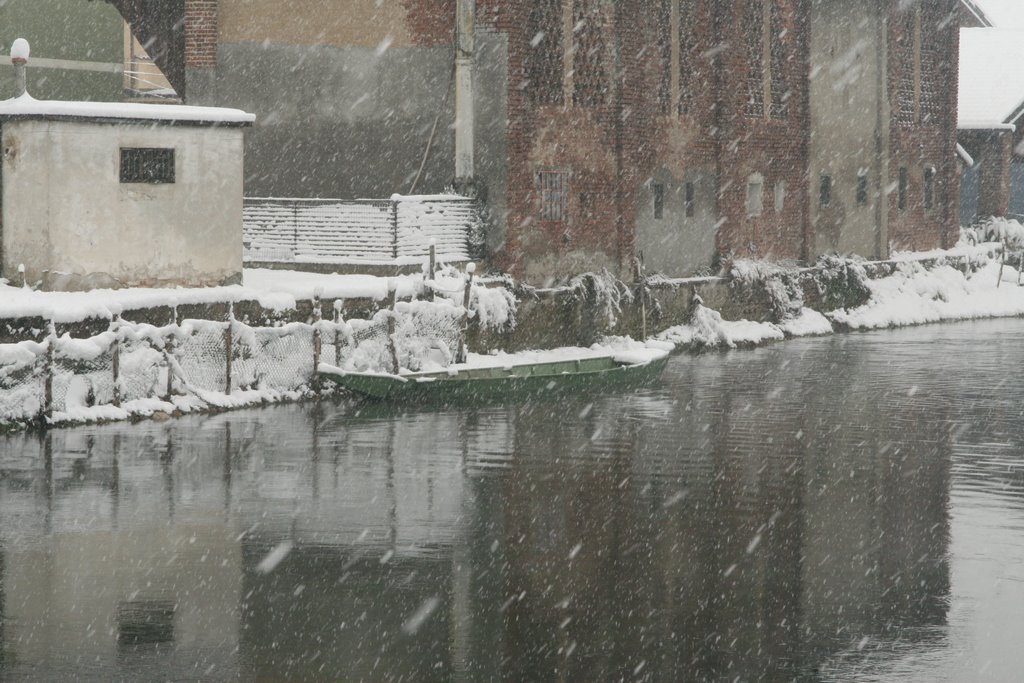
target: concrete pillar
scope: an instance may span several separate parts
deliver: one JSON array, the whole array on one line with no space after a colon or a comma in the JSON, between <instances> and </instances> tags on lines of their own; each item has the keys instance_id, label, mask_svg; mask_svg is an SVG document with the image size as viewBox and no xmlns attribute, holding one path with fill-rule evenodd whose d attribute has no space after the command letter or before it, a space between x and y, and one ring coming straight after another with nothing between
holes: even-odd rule
<instances>
[{"instance_id":1,"label":"concrete pillar","mask_svg":"<svg viewBox=\"0 0 1024 683\"><path fill-rule=\"evenodd\" d=\"M455 59L455 173L456 185L471 185L474 175L474 117L473 102L474 56L475 38L474 34L475 12L475 0L458 0L456 12L457 30L457 43Z\"/></svg>"}]
</instances>

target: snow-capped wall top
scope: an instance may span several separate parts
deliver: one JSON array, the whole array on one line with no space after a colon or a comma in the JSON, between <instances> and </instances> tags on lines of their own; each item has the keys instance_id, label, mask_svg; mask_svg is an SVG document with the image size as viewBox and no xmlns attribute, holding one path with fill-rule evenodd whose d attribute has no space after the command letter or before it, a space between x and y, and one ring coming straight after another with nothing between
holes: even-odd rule
<instances>
[{"instance_id":1,"label":"snow-capped wall top","mask_svg":"<svg viewBox=\"0 0 1024 683\"><path fill-rule=\"evenodd\" d=\"M78 119L159 121L172 123L179 122L198 124L238 126L248 126L254 123L255 115L236 109L163 104L90 102L38 100L27 94L18 97L0 101L0 118Z\"/></svg>"},{"instance_id":2,"label":"snow-capped wall top","mask_svg":"<svg viewBox=\"0 0 1024 683\"><path fill-rule=\"evenodd\" d=\"M23 62L27 61L30 55L30 47L28 41L23 38L18 38L13 43L11 47L10 54L12 61L19 61Z\"/></svg>"}]
</instances>

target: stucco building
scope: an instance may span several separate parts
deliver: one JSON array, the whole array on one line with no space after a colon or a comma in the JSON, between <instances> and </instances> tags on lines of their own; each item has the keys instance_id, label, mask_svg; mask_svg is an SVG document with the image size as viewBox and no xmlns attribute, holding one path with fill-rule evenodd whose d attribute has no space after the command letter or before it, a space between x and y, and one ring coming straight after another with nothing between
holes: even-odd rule
<instances>
[{"instance_id":1,"label":"stucco building","mask_svg":"<svg viewBox=\"0 0 1024 683\"><path fill-rule=\"evenodd\" d=\"M255 111L261 120L248 141L248 195L369 197L407 191L439 192L455 176L455 103L470 97L473 105L473 190L486 201L494 221L488 240L493 263L535 283L603 267L626 276L635 257L642 257L649 269L681 276L714 268L738 256L807 262L829 252L885 258L892 249L923 249L952 245L957 235L956 81L959 20L972 9L960 0L845 2L838 0L660 0L630 4L593 0L414 0L276 3L269 0L184 0L179 18L130 0L113 0L147 39L172 83L190 103L223 102ZM461 58L472 59L474 82L467 92L452 74L457 6L472 8L470 52L461 47Z\"/></svg>"},{"instance_id":2,"label":"stucco building","mask_svg":"<svg viewBox=\"0 0 1024 683\"><path fill-rule=\"evenodd\" d=\"M0 171L0 276L46 289L77 290L104 287L167 285L199 286L240 282L242 265L243 129L252 124L253 116L239 110L135 103L102 103L38 100L23 92L19 96L0 102L0 133L3 151Z\"/></svg>"}]
</instances>

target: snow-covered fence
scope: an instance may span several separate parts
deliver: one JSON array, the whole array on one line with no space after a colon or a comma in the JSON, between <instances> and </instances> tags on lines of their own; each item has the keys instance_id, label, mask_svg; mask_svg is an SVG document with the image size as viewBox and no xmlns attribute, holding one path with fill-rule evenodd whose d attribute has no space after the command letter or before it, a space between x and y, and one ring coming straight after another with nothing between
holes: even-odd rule
<instances>
[{"instance_id":1,"label":"snow-covered fence","mask_svg":"<svg viewBox=\"0 0 1024 683\"><path fill-rule=\"evenodd\" d=\"M478 203L471 199L455 195L395 196L387 200L361 200L349 201L325 199L245 198L243 212L243 259L247 263L410 265L422 263L432 241L436 244L437 258L449 262L468 262L479 248L482 216Z\"/></svg>"},{"instance_id":2,"label":"snow-covered fence","mask_svg":"<svg viewBox=\"0 0 1024 683\"><path fill-rule=\"evenodd\" d=\"M204 405L227 407L303 396L321 389L314 370L321 362L361 371L389 371L396 357L401 367L412 371L453 362L466 311L445 298L434 301L400 302L366 320L343 320L340 306L334 321L316 319L310 323L291 323L276 327L252 327L230 317L227 321L186 320L160 328L116 319L104 333L82 339L56 335L53 328L43 341L0 345L0 424L31 421L56 422L126 418L160 411L191 410ZM321 310L317 299L313 310Z\"/></svg>"}]
</instances>

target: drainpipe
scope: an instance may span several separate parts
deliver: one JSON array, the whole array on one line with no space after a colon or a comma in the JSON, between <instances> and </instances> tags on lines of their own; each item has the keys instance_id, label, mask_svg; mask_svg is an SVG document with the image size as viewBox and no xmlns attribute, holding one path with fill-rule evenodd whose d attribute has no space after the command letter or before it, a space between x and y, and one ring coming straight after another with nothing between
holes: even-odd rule
<instances>
[{"instance_id":1,"label":"drainpipe","mask_svg":"<svg viewBox=\"0 0 1024 683\"><path fill-rule=\"evenodd\" d=\"M473 108L474 90L473 77L475 38L474 34L475 12L475 0L457 0L456 14L455 97L455 187L468 188L472 186L474 178L474 112Z\"/></svg>"},{"instance_id":2,"label":"drainpipe","mask_svg":"<svg viewBox=\"0 0 1024 683\"><path fill-rule=\"evenodd\" d=\"M30 54L30 47L28 42L22 38L18 38L13 43L11 47L11 61L15 68L16 86L16 97L20 97L27 93L27 81L26 68Z\"/></svg>"},{"instance_id":3,"label":"drainpipe","mask_svg":"<svg viewBox=\"0 0 1024 683\"><path fill-rule=\"evenodd\" d=\"M887 81L889 64L888 43L888 16L889 6L887 0L880 0L876 5L875 85L876 113L874 142L875 168L875 259L885 259L889 258L889 228L888 224L889 208L888 185L889 181L890 127L891 113L888 100Z\"/></svg>"}]
</instances>

